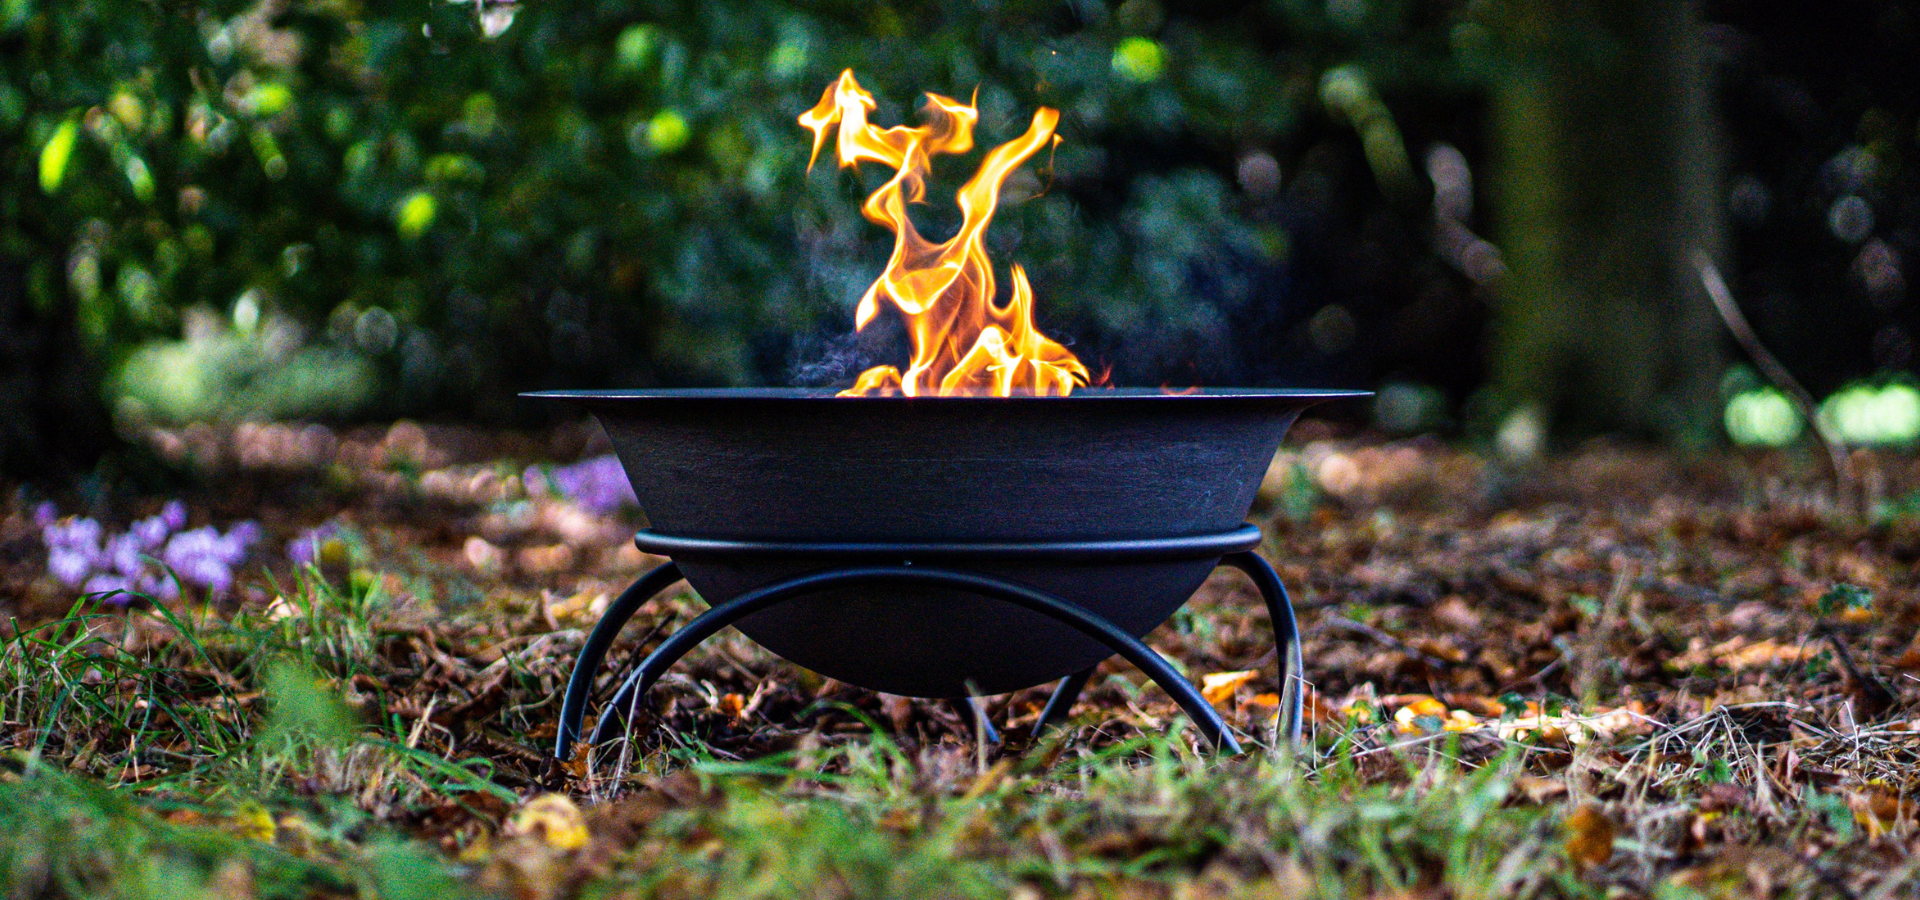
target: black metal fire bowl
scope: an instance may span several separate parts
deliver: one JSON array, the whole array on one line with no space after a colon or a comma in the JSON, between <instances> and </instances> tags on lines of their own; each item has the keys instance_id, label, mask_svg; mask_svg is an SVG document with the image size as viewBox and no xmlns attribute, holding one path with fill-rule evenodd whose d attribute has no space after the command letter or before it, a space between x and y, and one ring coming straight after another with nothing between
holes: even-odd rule
<instances>
[{"instance_id":1,"label":"black metal fire bowl","mask_svg":"<svg viewBox=\"0 0 1920 900\"><path fill-rule=\"evenodd\" d=\"M665 588L680 573L712 608L746 601L726 622L768 649L807 669L865 688L910 696L953 698L1013 691L1087 670L1119 649L1114 638L1047 605L1062 600L1137 640L1177 611L1217 564L1258 544L1258 530L1243 522L1278 443L1302 410L1317 402L1368 396L1352 391L1236 389L1177 392L1088 388L1069 397L842 397L799 389L721 390L544 392L526 396L580 403L605 427L650 525L636 539L641 549L672 557L679 569L646 593ZM1024 601L1010 595L1024 589L1054 600ZM811 572L819 583L787 588Z\"/></svg>"}]
</instances>

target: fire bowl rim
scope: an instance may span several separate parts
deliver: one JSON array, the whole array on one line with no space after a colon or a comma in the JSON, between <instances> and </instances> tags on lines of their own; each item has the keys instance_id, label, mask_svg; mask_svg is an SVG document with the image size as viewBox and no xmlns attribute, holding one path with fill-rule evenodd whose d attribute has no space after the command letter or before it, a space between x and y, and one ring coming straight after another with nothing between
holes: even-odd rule
<instances>
[{"instance_id":1,"label":"fire bowl rim","mask_svg":"<svg viewBox=\"0 0 1920 900\"><path fill-rule=\"evenodd\" d=\"M681 537L648 530L637 532L634 542L641 551L679 560L730 560L745 556L768 557L799 557L840 561L877 560L961 560L986 558L996 560L1039 560L1062 563L1119 560L1145 562L1214 558L1257 547L1264 536L1258 526L1244 522L1238 527L1218 533L1165 538L1057 541L968 542L798 542Z\"/></svg>"},{"instance_id":2,"label":"fire bowl rim","mask_svg":"<svg viewBox=\"0 0 1920 900\"><path fill-rule=\"evenodd\" d=\"M747 387L743 388L664 388L532 391L518 395L530 399L576 401L711 400L768 400L846 403L926 403L930 404L1099 402L1114 401L1246 400L1320 402L1347 399L1362 399L1374 396L1373 391L1330 388L1217 387L1175 391L1158 388L1081 388L1066 396L1017 393L1010 396L973 395L908 397L896 394L842 397L832 388Z\"/></svg>"}]
</instances>

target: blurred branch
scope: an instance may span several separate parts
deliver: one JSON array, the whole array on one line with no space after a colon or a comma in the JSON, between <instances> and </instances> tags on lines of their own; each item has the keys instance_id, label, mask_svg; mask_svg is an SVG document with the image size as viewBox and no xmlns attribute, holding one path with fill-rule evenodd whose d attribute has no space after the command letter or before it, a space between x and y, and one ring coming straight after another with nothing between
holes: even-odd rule
<instances>
[{"instance_id":1,"label":"blurred branch","mask_svg":"<svg viewBox=\"0 0 1920 900\"><path fill-rule=\"evenodd\" d=\"M1763 344L1737 305L1724 278L1704 251L1696 249L1691 257L1707 293L1724 324L1742 348L1773 384L1789 397L1812 427L1813 433L1825 452L1836 481L1836 487L1845 503L1858 496L1856 476L1839 438L1819 416L1817 405L1813 397Z\"/></svg>"}]
</instances>

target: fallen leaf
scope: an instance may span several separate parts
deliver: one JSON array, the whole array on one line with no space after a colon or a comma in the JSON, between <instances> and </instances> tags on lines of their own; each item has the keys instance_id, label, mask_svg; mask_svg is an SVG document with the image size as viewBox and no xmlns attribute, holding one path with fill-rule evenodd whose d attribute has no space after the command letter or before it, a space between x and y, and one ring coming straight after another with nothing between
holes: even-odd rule
<instances>
[{"instance_id":1,"label":"fallen leaf","mask_svg":"<svg viewBox=\"0 0 1920 900\"><path fill-rule=\"evenodd\" d=\"M521 550L517 555L519 566L531 574L550 574L564 571L574 566L575 556L573 549L564 543L545 546L529 547Z\"/></svg>"},{"instance_id":2,"label":"fallen leaf","mask_svg":"<svg viewBox=\"0 0 1920 900\"><path fill-rule=\"evenodd\" d=\"M1856 821L1866 830L1869 837L1876 839L1885 833L1900 820L1914 818L1916 811L1916 804L1876 785L1862 792L1850 792L1847 799Z\"/></svg>"},{"instance_id":3,"label":"fallen leaf","mask_svg":"<svg viewBox=\"0 0 1920 900\"><path fill-rule=\"evenodd\" d=\"M1581 806L1568 816L1562 826L1566 835L1564 847L1569 858L1581 869L1602 864L1611 859L1614 851L1615 831L1613 823L1597 805L1589 803Z\"/></svg>"},{"instance_id":4,"label":"fallen leaf","mask_svg":"<svg viewBox=\"0 0 1920 900\"><path fill-rule=\"evenodd\" d=\"M1202 695L1209 703L1217 707L1225 703L1237 689L1258 675L1258 670L1239 671L1207 674L1202 677Z\"/></svg>"},{"instance_id":5,"label":"fallen leaf","mask_svg":"<svg viewBox=\"0 0 1920 900\"><path fill-rule=\"evenodd\" d=\"M1818 651L1807 646L1783 645L1770 639L1751 642L1742 637L1737 637L1709 647L1698 641L1686 652L1672 658L1666 663L1670 672L1685 672L1710 663L1735 672L1801 662L1811 658Z\"/></svg>"},{"instance_id":6,"label":"fallen leaf","mask_svg":"<svg viewBox=\"0 0 1920 900\"><path fill-rule=\"evenodd\" d=\"M1515 788L1518 793L1532 803L1541 804L1551 799L1567 794L1568 788L1563 780L1546 778L1530 775L1520 775L1515 782Z\"/></svg>"},{"instance_id":7,"label":"fallen leaf","mask_svg":"<svg viewBox=\"0 0 1920 900\"><path fill-rule=\"evenodd\" d=\"M568 798L558 794L542 794L531 799L510 817L505 830L510 836L537 836L553 849L564 851L575 850L587 845L590 837L582 811Z\"/></svg>"},{"instance_id":8,"label":"fallen leaf","mask_svg":"<svg viewBox=\"0 0 1920 900\"><path fill-rule=\"evenodd\" d=\"M248 803L237 809L224 823L226 830L239 836L263 843L273 843L276 832L274 819L266 809L258 804Z\"/></svg>"},{"instance_id":9,"label":"fallen leaf","mask_svg":"<svg viewBox=\"0 0 1920 900\"><path fill-rule=\"evenodd\" d=\"M1450 715L1446 704L1430 696L1414 695L1394 713L1395 730L1405 735L1425 730L1420 719L1431 718L1441 720L1443 728Z\"/></svg>"}]
</instances>

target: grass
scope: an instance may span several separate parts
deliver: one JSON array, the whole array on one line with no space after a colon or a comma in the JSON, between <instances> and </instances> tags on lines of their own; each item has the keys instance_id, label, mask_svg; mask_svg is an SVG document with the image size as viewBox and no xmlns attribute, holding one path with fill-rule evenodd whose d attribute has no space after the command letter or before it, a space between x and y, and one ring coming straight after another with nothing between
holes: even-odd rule
<instances>
[{"instance_id":1,"label":"grass","mask_svg":"<svg viewBox=\"0 0 1920 900\"><path fill-rule=\"evenodd\" d=\"M1195 752L1180 728L1089 749L1057 743L1003 756L982 769L972 748L951 744L906 751L855 707L822 708L865 732L740 762L697 744L648 750L627 784L584 787L620 796L585 813L589 844L570 849L514 829L511 810L541 790L529 774L442 748L393 711L394 648L421 637L395 628L376 585L339 593L311 576L289 587L300 615L172 613L156 606L109 614L80 606L60 621L20 627L0 646L0 711L13 747L0 770L0 882L13 897L374 896L395 898L500 895L803 897L1199 896L1367 896L1430 892L1459 897L1597 896L1572 874L1550 811L1509 803L1523 760L1516 753L1468 766L1442 752L1403 756L1404 771L1382 779L1348 754L1312 770L1265 752L1223 761ZM507 666L503 677L531 693L552 689L552 677Z\"/></svg>"},{"instance_id":2,"label":"grass","mask_svg":"<svg viewBox=\"0 0 1920 900\"><path fill-rule=\"evenodd\" d=\"M792 669L737 635L719 635L669 673L630 736L581 769L547 763L560 691L600 590L635 563L577 565L542 585L493 576L464 585L370 553L355 571L293 573L240 601L122 609L92 601L0 626L0 897L913 897L1848 898L1912 897L1920 873L1920 718L1915 720L1920 527L1834 522L1764 498L1691 497L1665 485L1661 502L1590 501L1480 512L1421 499L1321 501L1305 525L1281 507L1269 523L1270 558L1291 563L1316 687L1313 751L1290 759L1261 748L1233 760L1206 755L1166 698L1125 666L1104 667L1056 743L1022 744L1041 692L994 699L989 708L1012 742L982 749L947 706L878 697ZM1152 638L1191 675L1258 670L1222 709L1231 724L1258 737L1273 668L1263 614L1237 581L1223 575ZM615 655L623 660L702 609L685 593L649 602ZM1651 483L1643 468L1602 456L1581 483ZM423 563L457 573L466 523ZM370 540L393 538L397 523L371 523ZM1470 708L1483 727L1447 731Z\"/></svg>"}]
</instances>

